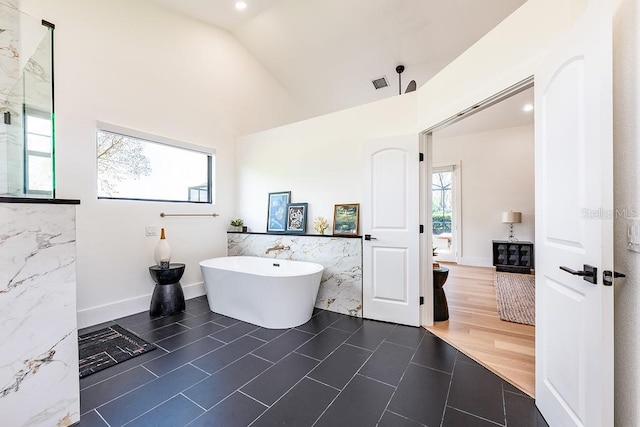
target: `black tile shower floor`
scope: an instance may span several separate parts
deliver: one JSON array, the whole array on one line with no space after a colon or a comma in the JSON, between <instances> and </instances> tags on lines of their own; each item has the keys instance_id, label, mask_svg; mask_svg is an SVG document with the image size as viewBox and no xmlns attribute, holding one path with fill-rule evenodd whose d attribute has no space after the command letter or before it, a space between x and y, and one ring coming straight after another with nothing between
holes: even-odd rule
<instances>
[{"instance_id":1,"label":"black tile shower floor","mask_svg":"<svg viewBox=\"0 0 640 427\"><path fill-rule=\"evenodd\" d=\"M270 330L207 311L206 296L187 301L186 310L178 315L152 319L146 311L114 321L158 345L158 349L87 377L81 380L81 427L94 426L239 426L374 426L546 426L532 399L424 329L360 319L316 309L311 320L304 325L288 330ZM79 332L84 333L100 324Z\"/></svg>"}]
</instances>

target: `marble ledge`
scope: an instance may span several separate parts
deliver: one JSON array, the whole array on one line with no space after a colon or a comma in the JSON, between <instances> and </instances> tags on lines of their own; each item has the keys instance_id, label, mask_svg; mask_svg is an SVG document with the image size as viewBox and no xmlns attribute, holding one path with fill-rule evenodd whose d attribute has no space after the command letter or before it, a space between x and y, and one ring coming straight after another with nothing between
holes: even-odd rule
<instances>
[{"instance_id":1,"label":"marble ledge","mask_svg":"<svg viewBox=\"0 0 640 427\"><path fill-rule=\"evenodd\" d=\"M355 238L360 239L363 237L359 235L343 235L321 234L311 234L289 233L274 233L258 232L254 232L246 231L248 232L232 231L227 231L228 234L253 235L277 236L306 237L314 237L337 238L347 238L351 239Z\"/></svg>"},{"instance_id":2,"label":"marble ledge","mask_svg":"<svg viewBox=\"0 0 640 427\"><path fill-rule=\"evenodd\" d=\"M56 199L38 198L16 197L0 197L0 203L12 203L35 204L49 204L72 205L79 205L81 200L73 199Z\"/></svg>"}]
</instances>

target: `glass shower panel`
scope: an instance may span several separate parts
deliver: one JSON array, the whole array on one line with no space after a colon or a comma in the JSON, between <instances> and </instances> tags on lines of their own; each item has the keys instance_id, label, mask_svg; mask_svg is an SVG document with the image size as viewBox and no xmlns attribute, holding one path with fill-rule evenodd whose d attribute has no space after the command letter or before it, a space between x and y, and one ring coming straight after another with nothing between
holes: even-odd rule
<instances>
[{"instance_id":1,"label":"glass shower panel","mask_svg":"<svg viewBox=\"0 0 640 427\"><path fill-rule=\"evenodd\" d=\"M53 25L27 15L8 5L0 4L0 109L3 119L0 125L0 196L9 197L33 197L54 198L55 192L53 85Z\"/></svg>"}]
</instances>

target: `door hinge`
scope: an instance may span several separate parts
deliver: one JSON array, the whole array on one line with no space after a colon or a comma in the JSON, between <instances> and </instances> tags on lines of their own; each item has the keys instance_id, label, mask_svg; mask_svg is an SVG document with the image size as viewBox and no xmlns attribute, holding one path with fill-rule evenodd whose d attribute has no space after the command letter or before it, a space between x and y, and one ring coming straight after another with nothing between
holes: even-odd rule
<instances>
[{"instance_id":1,"label":"door hinge","mask_svg":"<svg viewBox=\"0 0 640 427\"><path fill-rule=\"evenodd\" d=\"M420 224L419 229L419 231L420 233L424 233L424 225Z\"/></svg>"},{"instance_id":2,"label":"door hinge","mask_svg":"<svg viewBox=\"0 0 640 427\"><path fill-rule=\"evenodd\" d=\"M419 305L424 305L424 298L425 297L421 296L419 298Z\"/></svg>"},{"instance_id":3,"label":"door hinge","mask_svg":"<svg viewBox=\"0 0 640 427\"><path fill-rule=\"evenodd\" d=\"M4 124L7 125L11 125L11 114L8 110L7 112L4 112Z\"/></svg>"},{"instance_id":4,"label":"door hinge","mask_svg":"<svg viewBox=\"0 0 640 427\"><path fill-rule=\"evenodd\" d=\"M424 153L419 153L419 160L420 162L424 161Z\"/></svg>"}]
</instances>

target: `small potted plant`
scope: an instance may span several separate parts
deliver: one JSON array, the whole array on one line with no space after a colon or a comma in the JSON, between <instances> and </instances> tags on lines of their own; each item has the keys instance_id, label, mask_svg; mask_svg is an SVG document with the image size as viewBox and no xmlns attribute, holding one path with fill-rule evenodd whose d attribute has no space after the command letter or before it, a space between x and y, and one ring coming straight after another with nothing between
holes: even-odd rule
<instances>
[{"instance_id":1,"label":"small potted plant","mask_svg":"<svg viewBox=\"0 0 640 427\"><path fill-rule=\"evenodd\" d=\"M244 224L242 219L238 218L238 219L231 220L230 225L234 228L231 230L239 232L243 231L243 224Z\"/></svg>"}]
</instances>

